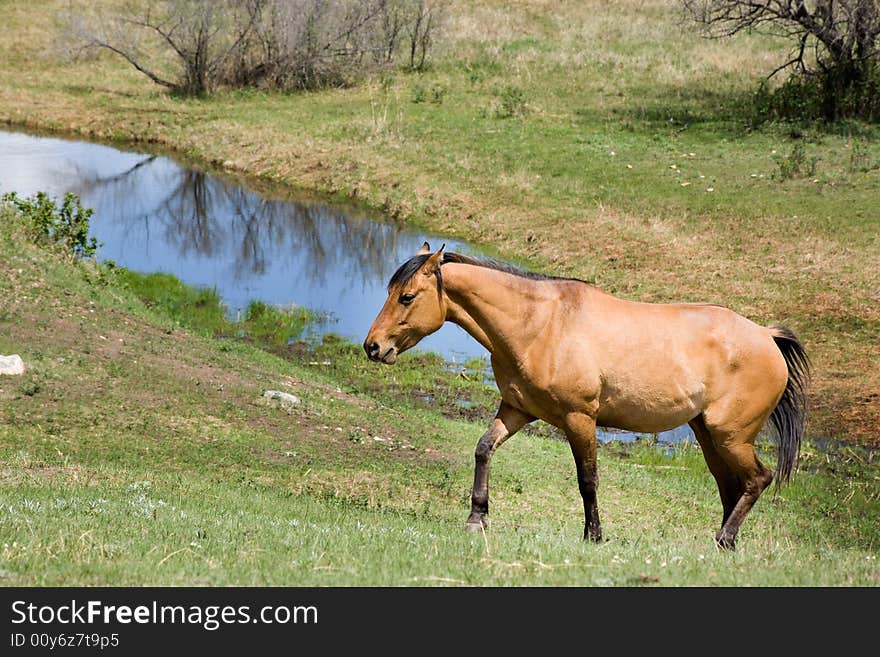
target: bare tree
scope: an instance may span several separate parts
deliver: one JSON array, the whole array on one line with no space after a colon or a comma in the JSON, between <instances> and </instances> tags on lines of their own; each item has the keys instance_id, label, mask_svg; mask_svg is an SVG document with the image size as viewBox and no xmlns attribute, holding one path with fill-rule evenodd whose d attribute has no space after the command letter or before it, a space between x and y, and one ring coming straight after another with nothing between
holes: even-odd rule
<instances>
[{"instance_id":1,"label":"bare tree","mask_svg":"<svg viewBox=\"0 0 880 657\"><path fill-rule=\"evenodd\" d=\"M366 72L394 64L398 51L407 47L410 68L423 68L439 23L444 0L281 0L265 0L265 6L257 23L251 48L244 52L242 60L230 74L230 83L268 86L289 89L345 84Z\"/></svg>"},{"instance_id":2,"label":"bare tree","mask_svg":"<svg viewBox=\"0 0 880 657\"><path fill-rule=\"evenodd\" d=\"M367 0L360 2L341 0L275 0L270 3L258 28L258 44L250 53L254 64L246 73L250 78L248 84L261 85L286 89L345 84L369 68L366 64L381 47L374 37L388 9L387 0Z\"/></svg>"},{"instance_id":3,"label":"bare tree","mask_svg":"<svg viewBox=\"0 0 880 657\"><path fill-rule=\"evenodd\" d=\"M878 58L878 36L880 32L880 0L815 0L809 3L802 0L683 0L687 13L703 26L710 37L726 37L745 31L754 31L784 36L792 40L793 47L788 59L770 73L770 77L786 69L793 69L795 74L818 81L821 91L822 111L826 119L835 120L845 113L864 114L865 109L876 106Z\"/></svg>"},{"instance_id":4,"label":"bare tree","mask_svg":"<svg viewBox=\"0 0 880 657\"><path fill-rule=\"evenodd\" d=\"M428 54L435 38L445 10L445 0L382 0L383 9L382 16L382 33L379 37L384 46L377 54L384 57L386 62L391 63L402 44L408 59L408 67L413 70L420 70L425 67Z\"/></svg>"},{"instance_id":5,"label":"bare tree","mask_svg":"<svg viewBox=\"0 0 880 657\"><path fill-rule=\"evenodd\" d=\"M417 0L412 8L412 18L408 21L409 51L410 56L409 65L411 69L421 69L425 67L426 58L435 34L436 25L439 20L443 6L439 2L428 0Z\"/></svg>"},{"instance_id":6,"label":"bare tree","mask_svg":"<svg viewBox=\"0 0 880 657\"><path fill-rule=\"evenodd\" d=\"M292 89L345 84L378 66L391 65L405 35L410 37L409 59L411 68L423 68L438 20L440 0L127 0L96 9L82 0L72 1L65 22L81 48L106 49L120 56L154 82L182 94L203 94L218 86L256 86Z\"/></svg>"},{"instance_id":7,"label":"bare tree","mask_svg":"<svg viewBox=\"0 0 880 657\"><path fill-rule=\"evenodd\" d=\"M119 55L154 82L179 93L197 95L209 92L218 74L239 49L245 47L263 4L260 0L145 0L141 2L126 1L114 13L68 9L67 22L83 48L102 48Z\"/></svg>"}]
</instances>

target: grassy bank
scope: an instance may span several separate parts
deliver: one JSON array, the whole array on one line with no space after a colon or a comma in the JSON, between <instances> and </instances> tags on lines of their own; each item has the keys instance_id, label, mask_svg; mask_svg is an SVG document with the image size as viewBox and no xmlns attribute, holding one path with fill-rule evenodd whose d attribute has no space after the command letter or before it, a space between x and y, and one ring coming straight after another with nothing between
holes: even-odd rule
<instances>
[{"instance_id":1,"label":"grassy bank","mask_svg":"<svg viewBox=\"0 0 880 657\"><path fill-rule=\"evenodd\" d=\"M877 467L868 453L850 449L831 458L808 445L796 480L779 494L766 493L749 517L735 554L716 552L712 538L721 514L716 489L697 449L684 445L668 457L649 447L604 446L600 450L600 504L607 541L597 546L581 542L582 512L568 446L539 430L512 439L497 455L493 471L492 529L483 536L464 533L472 473L472 449L485 424L449 413L456 404L422 405L420 391L443 388L450 401L475 392L477 383L444 372L441 361L423 360L417 367L381 368L354 356L353 346L329 340L316 351L260 349L249 340L210 337L205 329L188 329L163 306L142 300L154 297L125 275L35 247L0 209L0 353L20 353L29 368L23 376L0 378L0 582L4 585L639 585L873 586L879 584ZM266 389L290 391L301 403L288 405L262 396Z\"/></svg>"},{"instance_id":2,"label":"grassy bank","mask_svg":"<svg viewBox=\"0 0 880 657\"><path fill-rule=\"evenodd\" d=\"M45 129L100 139L154 143L224 171L363 201L396 220L418 223L447 234L495 246L501 255L548 272L582 277L626 298L646 300L698 300L722 303L762 323L783 322L800 334L815 364L814 404L808 431L813 436L844 438L875 446L880 444L880 226L876 209L880 186L880 148L877 127L858 124L832 126L765 124L755 120L759 80L786 56L787 43L745 34L729 42L703 40L679 20L675 2L451 3L445 32L428 71L417 74L389 73L354 88L289 95L228 91L204 100L171 98L127 65L106 55L68 63L57 56L55 11L68 3L41 0L31 3L2 2L7 28L0 40L0 120L8 125Z\"/></svg>"}]
</instances>

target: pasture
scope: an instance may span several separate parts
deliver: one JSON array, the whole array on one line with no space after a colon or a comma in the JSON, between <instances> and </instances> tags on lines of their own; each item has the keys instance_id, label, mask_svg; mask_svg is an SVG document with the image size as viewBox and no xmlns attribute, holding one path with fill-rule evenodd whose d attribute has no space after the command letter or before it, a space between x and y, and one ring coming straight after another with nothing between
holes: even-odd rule
<instances>
[{"instance_id":1,"label":"pasture","mask_svg":"<svg viewBox=\"0 0 880 657\"><path fill-rule=\"evenodd\" d=\"M54 48L59 0L0 3L7 27L0 39L0 120L7 125L109 141L154 143L224 175L365 203L398 220L492 246L498 255L545 273L583 278L621 297L642 301L705 301L723 304L760 323L782 322L794 328L813 360L813 400L799 472L782 490L767 489L743 525L735 553L717 552L712 539L722 514L716 487L697 447L684 445L667 454L649 445L599 447L599 502L605 542L582 544L583 514L569 447L543 425L521 433L499 450L493 462L491 526L487 533L465 534L475 445L493 412L491 390L446 371L436 358L405 355L393 369L368 362L359 347L329 340L314 352L289 353L213 336L184 317L150 306L117 273L34 247L4 219L0 234L0 354L19 353L31 367L23 378L0 378L0 583L7 585L446 585L877 586L880 575L877 559L880 477L873 448L880 444L880 226L875 209L880 187L880 149L875 125L766 123L756 116L760 80L786 53L786 44L755 35L726 42L703 41L678 20L674 2L450 3L445 36L424 73L390 72L353 87L292 94L229 91L196 100L172 97L108 55L65 62ZM288 390L302 401L291 407L261 397L266 389ZM770 441L762 437L763 461L773 467Z\"/></svg>"},{"instance_id":2,"label":"pasture","mask_svg":"<svg viewBox=\"0 0 880 657\"><path fill-rule=\"evenodd\" d=\"M424 358L377 371L356 346L330 341L321 347L322 368L307 358L282 357L242 342L213 338L147 306L118 275L38 249L10 230L8 219L3 223L0 289L4 299L0 352L19 351L30 368L24 376L0 380L0 473L2 576L4 585L601 585L796 585L863 586L877 584L877 468L870 454L848 447L832 458L808 444L795 481L778 493L768 490L747 519L735 554L718 552L712 539L721 510L714 484L697 448L685 444L667 455L650 445L605 445L599 449L600 502L606 540L598 546L581 542L583 511L567 444L540 427L511 439L494 459L492 522L487 533L467 534L462 527L469 507L474 444L486 424L456 416L454 400L467 397L491 415L481 382L453 382L437 359ZM301 398L297 406L263 398L266 389L282 389ZM418 400L426 387L447 401L432 409Z\"/></svg>"}]
</instances>

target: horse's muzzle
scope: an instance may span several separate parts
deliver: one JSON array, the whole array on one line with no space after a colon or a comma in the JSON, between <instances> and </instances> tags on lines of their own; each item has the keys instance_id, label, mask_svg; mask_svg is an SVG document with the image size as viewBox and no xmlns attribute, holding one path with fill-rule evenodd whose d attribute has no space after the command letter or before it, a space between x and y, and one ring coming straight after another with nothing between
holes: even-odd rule
<instances>
[{"instance_id":1,"label":"horse's muzzle","mask_svg":"<svg viewBox=\"0 0 880 657\"><path fill-rule=\"evenodd\" d=\"M389 347L383 351L383 349L378 342L373 341L364 343L364 349L369 359L376 362L382 362L388 364L393 364L396 360L396 350L394 346Z\"/></svg>"}]
</instances>

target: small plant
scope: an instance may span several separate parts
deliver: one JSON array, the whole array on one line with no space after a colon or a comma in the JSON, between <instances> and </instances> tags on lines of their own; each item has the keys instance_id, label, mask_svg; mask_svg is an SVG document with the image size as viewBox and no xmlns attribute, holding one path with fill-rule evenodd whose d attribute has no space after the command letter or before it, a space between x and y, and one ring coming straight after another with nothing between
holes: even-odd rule
<instances>
[{"instance_id":1,"label":"small plant","mask_svg":"<svg viewBox=\"0 0 880 657\"><path fill-rule=\"evenodd\" d=\"M379 78L378 85L378 94L374 94L372 85L369 91L372 131L372 137L384 139L390 138L400 142L403 138L402 132L403 112L400 101L400 88L394 84L395 80L392 75L384 75Z\"/></svg>"},{"instance_id":2,"label":"small plant","mask_svg":"<svg viewBox=\"0 0 880 657\"><path fill-rule=\"evenodd\" d=\"M510 118L524 115L526 111L526 106L525 95L522 89L512 85L508 85L496 93L496 104L494 110L494 114L495 118Z\"/></svg>"},{"instance_id":3,"label":"small plant","mask_svg":"<svg viewBox=\"0 0 880 657\"><path fill-rule=\"evenodd\" d=\"M247 336L252 340L261 345L276 349L283 349L291 341L300 337L307 327L316 319L316 315L305 308L295 306L287 308L272 306L261 301L252 301L248 306L244 314L244 318L241 323Z\"/></svg>"},{"instance_id":4,"label":"small plant","mask_svg":"<svg viewBox=\"0 0 880 657\"><path fill-rule=\"evenodd\" d=\"M416 104L425 102L426 98L426 92L425 88L420 85L415 85L412 89L412 94L411 101Z\"/></svg>"},{"instance_id":5,"label":"small plant","mask_svg":"<svg viewBox=\"0 0 880 657\"><path fill-rule=\"evenodd\" d=\"M40 382L36 381L27 381L19 386L18 391L23 395L27 396L32 397L41 392L42 386Z\"/></svg>"},{"instance_id":6,"label":"small plant","mask_svg":"<svg viewBox=\"0 0 880 657\"><path fill-rule=\"evenodd\" d=\"M852 141L848 169L849 173L865 173L880 168L880 162L871 161L868 143L859 139L858 141Z\"/></svg>"},{"instance_id":7,"label":"small plant","mask_svg":"<svg viewBox=\"0 0 880 657\"><path fill-rule=\"evenodd\" d=\"M431 90L431 102L438 105L441 104L446 93L446 89L438 85L434 85Z\"/></svg>"},{"instance_id":8,"label":"small plant","mask_svg":"<svg viewBox=\"0 0 880 657\"><path fill-rule=\"evenodd\" d=\"M777 158L778 171L774 178L782 181L800 177L810 177L815 175L818 159L817 157L807 158L803 144L797 142L789 155Z\"/></svg>"},{"instance_id":9,"label":"small plant","mask_svg":"<svg viewBox=\"0 0 880 657\"><path fill-rule=\"evenodd\" d=\"M65 195L60 207L44 191L30 197L20 198L14 191L2 195L3 201L15 207L24 226L36 242L61 246L76 257L83 258L94 257L99 246L96 238L88 236L89 220L94 211L89 208L83 208L78 197L70 192Z\"/></svg>"}]
</instances>

